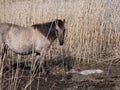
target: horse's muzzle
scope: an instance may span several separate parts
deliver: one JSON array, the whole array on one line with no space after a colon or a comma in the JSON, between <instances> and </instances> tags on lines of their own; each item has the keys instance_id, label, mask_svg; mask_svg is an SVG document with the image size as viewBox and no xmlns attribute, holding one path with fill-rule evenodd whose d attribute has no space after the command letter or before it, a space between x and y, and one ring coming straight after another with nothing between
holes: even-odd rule
<instances>
[{"instance_id":1,"label":"horse's muzzle","mask_svg":"<svg viewBox=\"0 0 120 90\"><path fill-rule=\"evenodd\" d=\"M60 45L63 45L64 43L64 41L62 41L61 40Z\"/></svg>"}]
</instances>

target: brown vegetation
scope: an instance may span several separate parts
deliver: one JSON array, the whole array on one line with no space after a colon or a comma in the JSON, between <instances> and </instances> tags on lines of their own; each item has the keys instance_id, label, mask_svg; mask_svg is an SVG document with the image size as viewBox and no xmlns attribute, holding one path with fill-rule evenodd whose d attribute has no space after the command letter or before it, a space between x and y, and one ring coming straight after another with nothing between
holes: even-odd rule
<instances>
[{"instance_id":1,"label":"brown vegetation","mask_svg":"<svg viewBox=\"0 0 120 90\"><path fill-rule=\"evenodd\" d=\"M110 2L107 1L109 0L100 0L96 1L92 0L77 0L73 1L69 0L64 1L60 0L54 0L50 1L42 0L33 0L35 1L29 0L20 1L16 0L8 0L10 1L1 0L0 11L0 22L8 22L18 24L24 26L29 26L36 23L40 23L56 19L57 18L66 19L66 29L67 27L66 36L66 41L64 47L58 47L57 43L55 43L51 49L48 54L49 59L56 56L61 55L64 53L64 55L70 55L76 58L76 60L79 60L79 63L83 61L83 62L87 62L96 61L101 58L103 58L105 54L106 55L113 54L113 47L117 47L118 50L119 46L119 41L120 37L119 28L120 26L118 26L119 22L119 0L114 0Z\"/></svg>"},{"instance_id":2,"label":"brown vegetation","mask_svg":"<svg viewBox=\"0 0 120 90\"><path fill-rule=\"evenodd\" d=\"M0 22L5 22L14 23L23 26L29 26L33 24L46 22L49 21L57 19L55 18L65 19L66 21L66 29L65 45L62 47L58 46L58 42L57 41L53 44L46 57L47 60L52 59L58 56L60 56L60 58L63 58L67 56L71 56L73 60L76 60L75 67L80 67L81 64L93 63L97 63L106 61L108 62L112 62L117 58L119 58L120 52L120 4L119 0L0 0ZM21 60L21 56L15 56L11 51L10 53L10 57L13 56L11 59L16 61L16 58L19 62ZM22 60L26 59L29 60L33 60L33 59L32 55L28 56L22 56ZM19 79L13 79L14 83L9 82L11 85L15 83ZM11 90L16 90L16 87L10 87Z\"/></svg>"}]
</instances>

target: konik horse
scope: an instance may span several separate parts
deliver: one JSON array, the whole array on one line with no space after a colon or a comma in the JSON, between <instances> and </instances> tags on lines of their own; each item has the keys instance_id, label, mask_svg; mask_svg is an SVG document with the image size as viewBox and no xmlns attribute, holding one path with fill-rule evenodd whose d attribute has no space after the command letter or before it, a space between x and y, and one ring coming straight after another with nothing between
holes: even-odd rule
<instances>
[{"instance_id":1,"label":"konik horse","mask_svg":"<svg viewBox=\"0 0 120 90\"><path fill-rule=\"evenodd\" d=\"M23 27L18 25L7 23L1 23L0 26L0 42L2 45L2 55L1 57L2 63L5 63L5 59L7 54L7 50L9 49L18 54L22 55L26 55L34 53L36 53L35 62L34 60L33 69L40 58L40 67L41 67L44 61L44 57L46 54L46 53L50 47L54 40L58 38L60 45L63 45L64 43L65 26L65 24L64 26L65 20L56 19L56 20L50 22L39 24L35 24L29 27Z\"/></svg>"}]
</instances>

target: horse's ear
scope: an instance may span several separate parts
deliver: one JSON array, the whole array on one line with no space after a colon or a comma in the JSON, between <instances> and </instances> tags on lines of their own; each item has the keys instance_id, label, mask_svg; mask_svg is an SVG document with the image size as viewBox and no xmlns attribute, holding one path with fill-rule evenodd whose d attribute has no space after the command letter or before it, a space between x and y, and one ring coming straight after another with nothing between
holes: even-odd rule
<instances>
[{"instance_id":1,"label":"horse's ear","mask_svg":"<svg viewBox=\"0 0 120 90\"><path fill-rule=\"evenodd\" d=\"M55 24L58 25L58 20L56 18Z\"/></svg>"},{"instance_id":2,"label":"horse's ear","mask_svg":"<svg viewBox=\"0 0 120 90\"><path fill-rule=\"evenodd\" d=\"M64 24L65 23L65 19L63 19Z\"/></svg>"}]
</instances>

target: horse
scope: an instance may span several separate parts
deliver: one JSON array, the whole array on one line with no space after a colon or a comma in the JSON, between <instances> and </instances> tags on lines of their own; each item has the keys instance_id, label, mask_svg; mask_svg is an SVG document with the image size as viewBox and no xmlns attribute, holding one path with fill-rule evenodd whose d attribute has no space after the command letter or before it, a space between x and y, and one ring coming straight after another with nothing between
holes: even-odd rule
<instances>
[{"instance_id":1,"label":"horse","mask_svg":"<svg viewBox=\"0 0 120 90\"><path fill-rule=\"evenodd\" d=\"M41 67L44 61L44 58L46 54L53 42L57 39L59 40L59 44L62 45L64 44L65 27L65 20L57 19L56 20L49 22L37 24L31 25L33 26L25 27L14 24L8 23L1 23L0 26L0 43L2 43L2 54L1 59L2 63L5 63L5 59L7 54L7 50L9 49L17 54L22 55L28 55L34 53L35 53L35 58L33 66L34 69L36 65L40 58L40 61L39 66Z\"/></svg>"}]
</instances>

